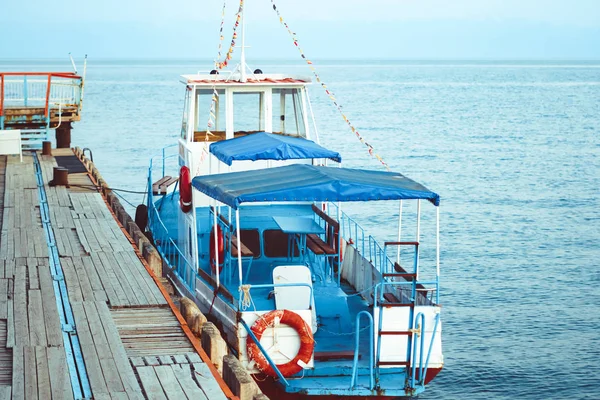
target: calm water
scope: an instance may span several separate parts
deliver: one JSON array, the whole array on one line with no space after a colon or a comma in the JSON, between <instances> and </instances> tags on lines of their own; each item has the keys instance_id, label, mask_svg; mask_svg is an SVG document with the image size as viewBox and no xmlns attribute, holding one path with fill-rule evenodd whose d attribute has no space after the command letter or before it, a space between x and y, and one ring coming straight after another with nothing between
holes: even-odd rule
<instances>
[{"instance_id":1,"label":"calm water","mask_svg":"<svg viewBox=\"0 0 600 400\"><path fill-rule=\"evenodd\" d=\"M346 113L390 166L421 182L442 196L442 286L445 368L420 399L495 399L600 398L600 269L600 139L600 62L324 62L317 65L322 77L335 92ZM180 127L184 89L177 76L210 68L207 62L182 62L89 61L83 120L74 127L73 144L92 148L95 160L106 180L114 186L143 191L149 158L165 145L175 143ZM310 91L323 145L340 150L348 167L380 168L350 132L319 86ZM360 222L380 239L394 238L396 206L377 204L367 209L350 206ZM69 69L68 63L0 61L0 70L31 69ZM266 72L310 73L303 65L279 62L252 63ZM142 202L142 195L126 196L134 205Z\"/></svg>"}]
</instances>

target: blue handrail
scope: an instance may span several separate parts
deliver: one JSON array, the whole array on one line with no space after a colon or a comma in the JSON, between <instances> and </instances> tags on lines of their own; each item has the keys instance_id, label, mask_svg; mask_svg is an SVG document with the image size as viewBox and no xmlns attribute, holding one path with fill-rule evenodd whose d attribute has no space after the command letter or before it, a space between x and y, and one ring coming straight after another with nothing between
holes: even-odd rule
<instances>
[{"instance_id":1,"label":"blue handrail","mask_svg":"<svg viewBox=\"0 0 600 400\"><path fill-rule=\"evenodd\" d=\"M369 389L373 390L375 386L374 373L374 338L373 317L368 311L364 310L357 314L356 319L355 348L351 381L350 389L354 389L357 380L359 348L360 338L360 319L361 315L365 315L368 317L370 341L369 342L369 368L370 384Z\"/></svg>"},{"instance_id":2,"label":"blue handrail","mask_svg":"<svg viewBox=\"0 0 600 400\"><path fill-rule=\"evenodd\" d=\"M419 376L422 380L423 374L423 355L424 345L425 323L425 317L423 313L419 312L415 318L415 322L420 319L420 324L421 325L417 324L417 336L413 343L413 349L412 354L413 358L416 354L417 348L417 342L421 343L420 344L419 363ZM412 371L410 379L410 387L414 389L415 387L416 362L413 359L412 366Z\"/></svg>"},{"instance_id":3,"label":"blue handrail","mask_svg":"<svg viewBox=\"0 0 600 400\"><path fill-rule=\"evenodd\" d=\"M437 330L440 319L440 314L437 314L435 318L435 322L434 327L432 334L431 340L429 345L428 352L424 367L422 370L422 374L420 376L421 384L424 388L425 384L425 380L429 362Z\"/></svg>"},{"instance_id":4,"label":"blue handrail","mask_svg":"<svg viewBox=\"0 0 600 400\"><path fill-rule=\"evenodd\" d=\"M249 290L249 291L255 288L267 288L288 287L308 287L310 290L310 298L312 304L313 294L313 289L311 285L307 283L286 283L284 284L265 284L249 285L245 285ZM239 297L238 304L238 309L242 311L242 296Z\"/></svg>"}]
</instances>

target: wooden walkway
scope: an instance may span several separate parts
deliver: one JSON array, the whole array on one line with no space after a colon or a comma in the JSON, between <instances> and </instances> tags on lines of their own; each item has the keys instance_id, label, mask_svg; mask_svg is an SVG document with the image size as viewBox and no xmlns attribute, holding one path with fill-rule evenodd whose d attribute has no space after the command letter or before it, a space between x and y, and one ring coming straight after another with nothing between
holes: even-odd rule
<instances>
[{"instance_id":1,"label":"wooden walkway","mask_svg":"<svg viewBox=\"0 0 600 400\"><path fill-rule=\"evenodd\" d=\"M77 185L70 188L48 186L56 162L53 157L39 156L52 231L55 239L65 284L92 396L96 399L193 398L225 398L207 365L202 363L160 290L148 273L98 192L88 186L91 182L85 173L73 178ZM58 278L51 273L51 257L42 220L33 157L25 155L22 163L14 156L0 156L0 214L2 228L0 232L0 399L73 399L73 394L64 341L69 328L61 325L55 290Z\"/></svg>"}]
</instances>

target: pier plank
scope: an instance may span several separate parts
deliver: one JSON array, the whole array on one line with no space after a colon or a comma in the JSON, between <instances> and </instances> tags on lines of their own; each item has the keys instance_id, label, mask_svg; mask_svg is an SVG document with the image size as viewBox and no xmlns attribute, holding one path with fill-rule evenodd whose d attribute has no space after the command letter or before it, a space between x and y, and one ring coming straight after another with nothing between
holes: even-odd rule
<instances>
[{"instance_id":1,"label":"pier plank","mask_svg":"<svg viewBox=\"0 0 600 400\"><path fill-rule=\"evenodd\" d=\"M21 347L29 345L29 329L27 304L26 275L26 266L17 266L15 270L14 297L14 303L13 301L14 311L13 317L14 323L14 330L15 346Z\"/></svg>"},{"instance_id":2,"label":"pier plank","mask_svg":"<svg viewBox=\"0 0 600 400\"><path fill-rule=\"evenodd\" d=\"M41 266L39 269L40 288L42 297L42 305L44 317L44 323L46 331L48 346L55 347L62 346L63 344L62 332L58 315L58 311L50 269L48 266Z\"/></svg>"},{"instance_id":3,"label":"pier plank","mask_svg":"<svg viewBox=\"0 0 600 400\"><path fill-rule=\"evenodd\" d=\"M0 279L0 319L7 319L8 317L8 301L9 297L8 288L8 279Z\"/></svg>"},{"instance_id":4,"label":"pier plank","mask_svg":"<svg viewBox=\"0 0 600 400\"><path fill-rule=\"evenodd\" d=\"M12 395L14 400L21 399L25 399L25 392L24 359L24 346L18 346L13 348L13 357L12 380Z\"/></svg>"},{"instance_id":5,"label":"pier plank","mask_svg":"<svg viewBox=\"0 0 600 400\"><path fill-rule=\"evenodd\" d=\"M166 395L169 400L183 399L187 398L182 388L177 379L171 366L168 366L158 366L154 367L155 372L158 379Z\"/></svg>"},{"instance_id":6,"label":"pier plank","mask_svg":"<svg viewBox=\"0 0 600 400\"><path fill-rule=\"evenodd\" d=\"M47 341L42 304L42 296L40 290L28 290L29 299L28 308L30 345L34 346L47 346Z\"/></svg>"},{"instance_id":7,"label":"pier plank","mask_svg":"<svg viewBox=\"0 0 600 400\"><path fill-rule=\"evenodd\" d=\"M73 394L66 361L65 351L63 347L47 347L48 366L50 371L50 382L52 397L54 399L73 399Z\"/></svg>"},{"instance_id":8,"label":"pier plank","mask_svg":"<svg viewBox=\"0 0 600 400\"><path fill-rule=\"evenodd\" d=\"M143 388L149 400L167 400L161 384L155 372L154 367L148 366L144 367L140 367L136 368L139 377Z\"/></svg>"},{"instance_id":9,"label":"pier plank","mask_svg":"<svg viewBox=\"0 0 600 400\"><path fill-rule=\"evenodd\" d=\"M171 366L174 374L178 382L188 398L188 399L201 400L208 400L208 398L198 385L192 376L193 371L191 370L191 366L185 364L183 365L175 365Z\"/></svg>"},{"instance_id":10,"label":"pier plank","mask_svg":"<svg viewBox=\"0 0 600 400\"><path fill-rule=\"evenodd\" d=\"M87 319L82 302L72 302L71 303L77 329L77 332L81 346L83 355L90 384L93 394L109 394L108 389L104 380L97 352L95 348L94 343L88 324Z\"/></svg>"},{"instance_id":11,"label":"pier plank","mask_svg":"<svg viewBox=\"0 0 600 400\"><path fill-rule=\"evenodd\" d=\"M48 348L39 346L35 348L35 349L38 391L38 395L39 399L51 399L50 372L49 374L48 360L46 350Z\"/></svg>"},{"instance_id":12,"label":"pier plank","mask_svg":"<svg viewBox=\"0 0 600 400\"><path fill-rule=\"evenodd\" d=\"M212 400L227 400L226 396L223 393L217 382L214 378L208 366L204 363L192 363L193 372L193 376L195 380L202 389L206 396L208 398Z\"/></svg>"}]
</instances>

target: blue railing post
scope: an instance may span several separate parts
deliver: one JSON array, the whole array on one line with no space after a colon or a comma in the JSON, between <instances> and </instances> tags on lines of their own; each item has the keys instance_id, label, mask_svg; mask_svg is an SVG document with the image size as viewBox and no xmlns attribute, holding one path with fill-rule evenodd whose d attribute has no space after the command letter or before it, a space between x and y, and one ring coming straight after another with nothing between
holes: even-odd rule
<instances>
[{"instance_id":1,"label":"blue railing post","mask_svg":"<svg viewBox=\"0 0 600 400\"><path fill-rule=\"evenodd\" d=\"M277 375L286 386L289 386L289 384L285 378L279 370L276 365L263 347L250 328L243 319L240 319L241 324L244 326L248 334L263 354L267 360L269 364L273 369Z\"/></svg>"},{"instance_id":2,"label":"blue railing post","mask_svg":"<svg viewBox=\"0 0 600 400\"><path fill-rule=\"evenodd\" d=\"M412 368L410 380L410 386L413 390L415 388L416 366L416 360L414 360L416 354L418 341L420 345L419 364L419 376L422 380L423 368L423 355L424 345L425 323L425 318L423 313L419 312L415 319L415 324L417 328L417 332L413 332L413 337L415 334L417 335L413 342L412 357L411 356ZM420 319L420 325L416 322Z\"/></svg>"},{"instance_id":3,"label":"blue railing post","mask_svg":"<svg viewBox=\"0 0 600 400\"><path fill-rule=\"evenodd\" d=\"M361 315L365 315L368 317L369 331L369 370L370 384L369 389L373 390L375 386L374 373L374 337L373 316L367 311L363 310L356 315L356 329L355 348L353 366L350 389L354 388L357 382L359 349L360 345L360 319Z\"/></svg>"},{"instance_id":4,"label":"blue railing post","mask_svg":"<svg viewBox=\"0 0 600 400\"><path fill-rule=\"evenodd\" d=\"M28 105L28 84L27 75L24 75L23 91L24 101L24 106L27 107Z\"/></svg>"}]
</instances>

